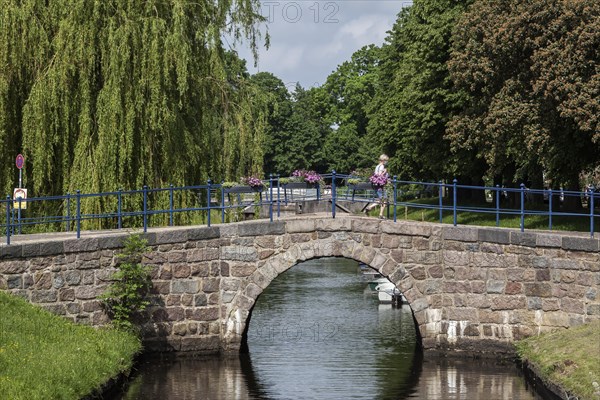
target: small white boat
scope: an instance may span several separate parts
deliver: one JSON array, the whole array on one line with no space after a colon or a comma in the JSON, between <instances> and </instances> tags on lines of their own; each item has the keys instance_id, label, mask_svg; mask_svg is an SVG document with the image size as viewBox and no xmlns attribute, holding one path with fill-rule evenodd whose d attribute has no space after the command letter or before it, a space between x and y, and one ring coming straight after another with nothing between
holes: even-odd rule
<instances>
[{"instance_id":1,"label":"small white boat","mask_svg":"<svg viewBox=\"0 0 600 400\"><path fill-rule=\"evenodd\" d=\"M382 284L389 283L391 284L387 278L383 277L382 278L381 275L375 279L368 282L369 287L371 290L372 291L376 291L378 286Z\"/></svg>"},{"instance_id":2,"label":"small white boat","mask_svg":"<svg viewBox=\"0 0 600 400\"><path fill-rule=\"evenodd\" d=\"M394 297L400 297L400 303L406 303L406 300L401 292L394 284L386 280L388 282L384 282L378 285L375 289L378 294L378 298L381 303L391 303Z\"/></svg>"}]
</instances>

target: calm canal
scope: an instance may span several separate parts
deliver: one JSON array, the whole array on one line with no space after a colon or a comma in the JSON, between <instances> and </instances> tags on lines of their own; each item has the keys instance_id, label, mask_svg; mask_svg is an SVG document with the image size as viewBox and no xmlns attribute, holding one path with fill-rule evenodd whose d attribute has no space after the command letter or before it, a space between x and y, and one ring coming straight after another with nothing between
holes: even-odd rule
<instances>
[{"instance_id":1,"label":"calm canal","mask_svg":"<svg viewBox=\"0 0 600 400\"><path fill-rule=\"evenodd\" d=\"M415 328L409 305L398 309L379 304L359 272L357 263L348 259L329 258L306 262L295 266L274 280L259 298L253 311L248 333L248 354L230 358L212 357L168 361L146 360L141 363L138 373L122 399L330 399L466 399L470 400L541 399L526 383L520 371L512 364L501 364L491 361L433 359L425 360L417 349Z\"/></svg>"}]
</instances>

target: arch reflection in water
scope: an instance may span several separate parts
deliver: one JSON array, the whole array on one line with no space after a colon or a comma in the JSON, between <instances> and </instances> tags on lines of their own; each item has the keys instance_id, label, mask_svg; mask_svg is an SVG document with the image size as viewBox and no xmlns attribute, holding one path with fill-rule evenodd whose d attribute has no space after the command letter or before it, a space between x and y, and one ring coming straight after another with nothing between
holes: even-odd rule
<instances>
[{"instance_id":1,"label":"arch reflection in water","mask_svg":"<svg viewBox=\"0 0 600 400\"><path fill-rule=\"evenodd\" d=\"M143 364L139 375L124 398L129 399L281 399L482 399L541 399L530 392L514 365L496 365L492 362L456 361L450 360L424 361L417 348L415 328L411 310L408 304L397 310L388 305L379 305L358 273L358 263L348 259L328 258L298 264L274 280L258 299L253 310L247 333L248 353L232 358L213 357L198 359L185 359L159 363L152 361Z\"/></svg>"}]
</instances>

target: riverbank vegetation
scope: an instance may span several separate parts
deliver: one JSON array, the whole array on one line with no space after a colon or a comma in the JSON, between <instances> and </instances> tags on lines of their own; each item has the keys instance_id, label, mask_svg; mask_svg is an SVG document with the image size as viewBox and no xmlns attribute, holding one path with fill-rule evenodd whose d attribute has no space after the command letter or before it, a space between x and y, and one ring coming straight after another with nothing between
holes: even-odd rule
<instances>
[{"instance_id":1,"label":"riverbank vegetation","mask_svg":"<svg viewBox=\"0 0 600 400\"><path fill-rule=\"evenodd\" d=\"M591 400L600 397L600 321L595 321L587 324L565 330L559 330L528 338L516 343L518 355L523 362L530 363L543 380L560 386L570 398L587 399Z\"/></svg>"},{"instance_id":2,"label":"riverbank vegetation","mask_svg":"<svg viewBox=\"0 0 600 400\"><path fill-rule=\"evenodd\" d=\"M141 342L135 335L123 331L79 325L52 314L19 298L0 291L0 397L8 399L78 399L96 392L119 374L128 372L132 365L134 356L141 351Z\"/></svg>"}]
</instances>

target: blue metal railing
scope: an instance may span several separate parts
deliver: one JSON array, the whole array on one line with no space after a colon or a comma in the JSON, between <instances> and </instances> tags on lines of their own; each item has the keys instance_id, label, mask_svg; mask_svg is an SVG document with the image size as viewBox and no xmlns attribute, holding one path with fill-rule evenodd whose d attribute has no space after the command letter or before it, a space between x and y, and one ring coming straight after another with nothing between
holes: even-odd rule
<instances>
[{"instance_id":1,"label":"blue metal railing","mask_svg":"<svg viewBox=\"0 0 600 400\"><path fill-rule=\"evenodd\" d=\"M37 226L46 225L45 230L37 228L41 232L64 230L69 233L74 228L77 238L81 237L82 224L88 228L93 221L98 229L122 229L126 227L142 227L145 233L149 226L174 226L179 216L180 222L186 219L180 216L196 213L196 220L189 216L187 223L206 223L209 227L212 223L212 211L219 213L224 224L228 213L245 208L267 207L270 222L281 213L281 205L293 201L331 201L331 217L336 218L337 204L343 201L369 203L378 202L375 189L367 183L349 184L354 177L333 171L329 174L323 174L320 186L284 183L278 175L269 175L262 188L228 187L208 180L206 184L180 187L152 188L145 186L140 190L93 193L82 193L78 190L73 194L13 200L9 196L4 200L5 218L2 224L7 244L11 244L11 237L26 230L35 231ZM399 207L436 211L440 222L444 221L444 214L452 216L452 224L457 225L460 214L494 214L496 226L500 226L502 216L518 216L521 231L525 230L526 217L539 216L548 218L548 229L552 230L556 217L585 218L589 220L589 233L593 238L595 230L595 218L600 216L595 206L600 206L600 193L544 189L528 189L522 184L517 188L460 185L455 178L451 183L435 182L402 181L393 176L388 186L386 200L388 216L397 221ZM560 210L560 203L575 198L583 205L578 212ZM467 202L461 194L483 192L486 202ZM93 213L91 209L110 209L114 205L114 211Z\"/></svg>"}]
</instances>

